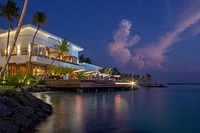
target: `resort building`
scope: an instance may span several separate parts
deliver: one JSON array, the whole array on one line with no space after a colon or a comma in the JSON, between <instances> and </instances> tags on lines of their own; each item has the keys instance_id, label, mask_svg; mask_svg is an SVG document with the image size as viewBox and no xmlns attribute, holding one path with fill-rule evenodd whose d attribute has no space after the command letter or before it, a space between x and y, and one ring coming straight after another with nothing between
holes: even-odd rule
<instances>
[{"instance_id":1,"label":"resort building","mask_svg":"<svg viewBox=\"0 0 200 133\"><path fill-rule=\"evenodd\" d=\"M58 65L65 67L65 66L72 67L76 70L82 70L99 72L100 69L102 69L101 67L86 63L79 63L79 52L84 50L83 48L70 42L70 49L68 53L64 53L58 58L59 53L53 45L58 44L58 40L62 42L63 39L59 37L47 32L47 31L40 29L42 30L39 30L34 42L32 54L32 58L31 71L34 74L41 75L47 70L47 66L51 63L53 59L56 59L53 65L59 66ZM28 63L29 58L31 50L30 45L31 43L37 27L34 26L29 24L30 25L24 25L21 29L17 42L8 65L9 72L12 76L18 73L25 74L27 69ZM5 62L7 50L9 52L10 47L6 48L8 32L7 31L0 29L0 48L1 52L0 61L0 66L3 66L4 62ZM10 44L11 44L16 31L17 30L12 30L10 33Z\"/></svg>"}]
</instances>

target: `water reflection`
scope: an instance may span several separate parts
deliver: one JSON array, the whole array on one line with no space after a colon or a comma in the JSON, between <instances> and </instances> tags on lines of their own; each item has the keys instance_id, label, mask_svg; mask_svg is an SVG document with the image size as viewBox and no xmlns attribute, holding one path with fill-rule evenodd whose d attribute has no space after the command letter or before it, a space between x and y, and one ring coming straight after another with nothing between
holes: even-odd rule
<instances>
[{"instance_id":1,"label":"water reflection","mask_svg":"<svg viewBox=\"0 0 200 133\"><path fill-rule=\"evenodd\" d=\"M198 106L200 102L200 90L195 92L191 91L191 92L186 89L186 93L180 93L180 90L174 91L176 88L171 89L169 88L164 89L141 89L137 91L122 92L92 93L82 93L56 92L38 93L34 93L35 96L42 99L47 102L53 105L54 110L52 115L48 117L46 121L40 124L37 128L37 133L149 133L172 132L182 132L189 131L200 132L200 127L197 125L200 120L200 111L200 106Z\"/></svg>"},{"instance_id":2,"label":"water reflection","mask_svg":"<svg viewBox=\"0 0 200 133\"><path fill-rule=\"evenodd\" d=\"M129 112L128 113L128 108L127 101L123 98L121 94L116 94L114 97L114 111L115 115L114 115L117 122L118 120L119 122L120 118L125 118Z\"/></svg>"}]
</instances>

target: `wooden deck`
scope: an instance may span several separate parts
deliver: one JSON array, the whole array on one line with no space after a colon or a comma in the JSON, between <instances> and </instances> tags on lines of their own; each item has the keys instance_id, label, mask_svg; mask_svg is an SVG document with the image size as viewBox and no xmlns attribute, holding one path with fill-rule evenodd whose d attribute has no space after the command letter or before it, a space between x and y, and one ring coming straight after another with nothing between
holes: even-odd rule
<instances>
[{"instance_id":1,"label":"wooden deck","mask_svg":"<svg viewBox=\"0 0 200 133\"><path fill-rule=\"evenodd\" d=\"M110 80L47 80L46 79L45 84L47 88L51 88L53 90L60 90L77 91L108 91L125 90L129 90L130 88L130 87L126 85L122 86L124 85L117 86L119 85L115 85L115 82Z\"/></svg>"}]
</instances>

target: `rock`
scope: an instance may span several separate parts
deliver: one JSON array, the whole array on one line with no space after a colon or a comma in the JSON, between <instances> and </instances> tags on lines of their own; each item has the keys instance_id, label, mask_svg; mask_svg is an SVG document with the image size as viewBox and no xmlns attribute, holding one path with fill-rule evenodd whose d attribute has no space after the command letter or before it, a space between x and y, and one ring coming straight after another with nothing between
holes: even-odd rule
<instances>
[{"instance_id":1,"label":"rock","mask_svg":"<svg viewBox=\"0 0 200 133\"><path fill-rule=\"evenodd\" d=\"M13 93L15 94L10 95L4 94L0 94L0 133L16 133L18 132L23 133L27 133L31 130L32 132L32 128L38 123L44 119L50 114L52 113L52 106L35 97L31 94L30 93L18 92Z\"/></svg>"},{"instance_id":2,"label":"rock","mask_svg":"<svg viewBox=\"0 0 200 133\"><path fill-rule=\"evenodd\" d=\"M13 116L13 120L16 121L14 122L21 126L26 127L30 126L33 122L31 119L29 119L25 116L21 114L16 114Z\"/></svg>"},{"instance_id":3,"label":"rock","mask_svg":"<svg viewBox=\"0 0 200 133\"><path fill-rule=\"evenodd\" d=\"M52 112L52 106L51 106L47 104L43 103L40 108L41 108L41 110L48 114L51 114Z\"/></svg>"},{"instance_id":4,"label":"rock","mask_svg":"<svg viewBox=\"0 0 200 133\"><path fill-rule=\"evenodd\" d=\"M28 93L25 95L30 101L35 101L36 99L32 94Z\"/></svg>"},{"instance_id":5,"label":"rock","mask_svg":"<svg viewBox=\"0 0 200 133\"><path fill-rule=\"evenodd\" d=\"M36 113L39 117L43 118L43 119L47 117L47 116L44 112L40 111L37 111Z\"/></svg>"},{"instance_id":6,"label":"rock","mask_svg":"<svg viewBox=\"0 0 200 133\"><path fill-rule=\"evenodd\" d=\"M34 109L32 107L26 106L18 106L16 109L16 111L27 117L28 117L32 114L34 113Z\"/></svg>"},{"instance_id":7,"label":"rock","mask_svg":"<svg viewBox=\"0 0 200 133\"><path fill-rule=\"evenodd\" d=\"M2 131L4 133L17 133L19 129L19 126L18 126L14 124L9 123L4 121L0 121L0 131Z\"/></svg>"},{"instance_id":8,"label":"rock","mask_svg":"<svg viewBox=\"0 0 200 133\"><path fill-rule=\"evenodd\" d=\"M10 109L7 105L0 103L0 117L5 117L11 114L12 113Z\"/></svg>"},{"instance_id":9,"label":"rock","mask_svg":"<svg viewBox=\"0 0 200 133\"><path fill-rule=\"evenodd\" d=\"M34 120L32 121L37 123L42 120L39 116L34 113L32 115L31 113L30 119Z\"/></svg>"},{"instance_id":10,"label":"rock","mask_svg":"<svg viewBox=\"0 0 200 133\"><path fill-rule=\"evenodd\" d=\"M3 96L1 97L0 98L0 102L12 108L16 108L17 107L21 105L15 100L9 97Z\"/></svg>"}]
</instances>

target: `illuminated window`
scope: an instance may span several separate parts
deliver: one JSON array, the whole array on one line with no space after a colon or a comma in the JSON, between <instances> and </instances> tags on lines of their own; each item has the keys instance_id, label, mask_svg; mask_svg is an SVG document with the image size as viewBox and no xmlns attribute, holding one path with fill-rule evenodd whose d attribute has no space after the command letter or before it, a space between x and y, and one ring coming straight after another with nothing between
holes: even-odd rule
<instances>
[{"instance_id":1,"label":"illuminated window","mask_svg":"<svg viewBox=\"0 0 200 133\"><path fill-rule=\"evenodd\" d=\"M39 47L39 54L42 55L46 55L46 52L45 49L46 51L45 47Z\"/></svg>"},{"instance_id":2,"label":"illuminated window","mask_svg":"<svg viewBox=\"0 0 200 133\"><path fill-rule=\"evenodd\" d=\"M71 63L72 57L67 55L68 56L63 56L63 60L68 61L70 61Z\"/></svg>"},{"instance_id":3,"label":"illuminated window","mask_svg":"<svg viewBox=\"0 0 200 133\"><path fill-rule=\"evenodd\" d=\"M1 49L1 56L6 56L7 50L5 49Z\"/></svg>"},{"instance_id":4,"label":"illuminated window","mask_svg":"<svg viewBox=\"0 0 200 133\"><path fill-rule=\"evenodd\" d=\"M17 55L17 48L15 47L12 53L12 55Z\"/></svg>"},{"instance_id":5,"label":"illuminated window","mask_svg":"<svg viewBox=\"0 0 200 133\"><path fill-rule=\"evenodd\" d=\"M41 45L35 44L33 48L33 55L46 55L46 48L45 47Z\"/></svg>"},{"instance_id":6,"label":"illuminated window","mask_svg":"<svg viewBox=\"0 0 200 133\"><path fill-rule=\"evenodd\" d=\"M23 55L27 55L28 51L28 47L21 47L20 53L21 52L20 54Z\"/></svg>"}]
</instances>

